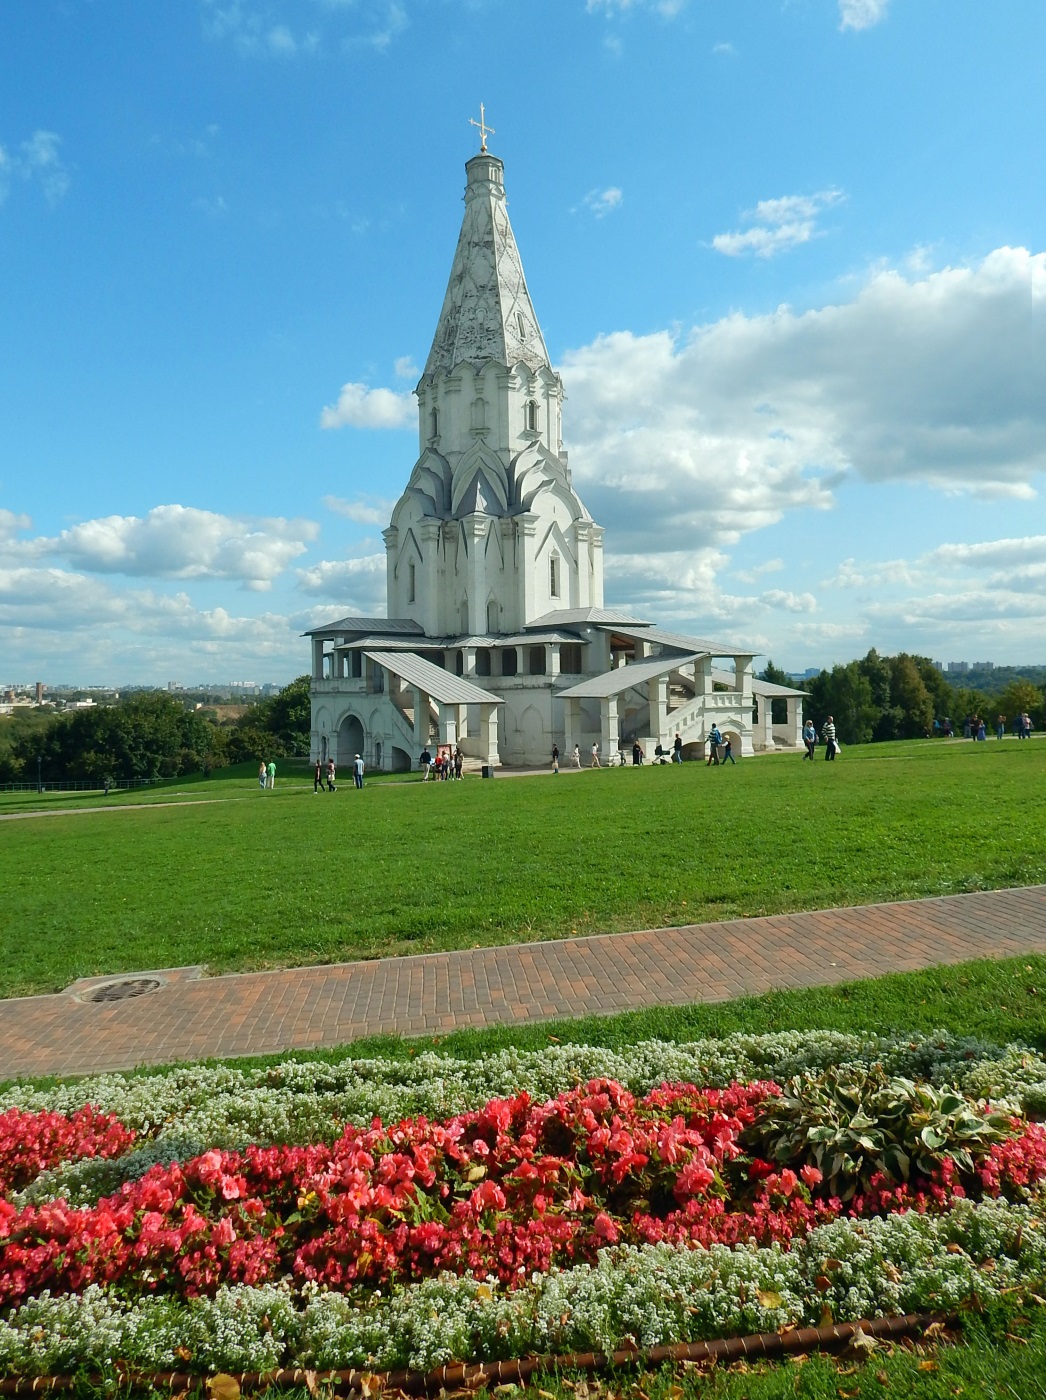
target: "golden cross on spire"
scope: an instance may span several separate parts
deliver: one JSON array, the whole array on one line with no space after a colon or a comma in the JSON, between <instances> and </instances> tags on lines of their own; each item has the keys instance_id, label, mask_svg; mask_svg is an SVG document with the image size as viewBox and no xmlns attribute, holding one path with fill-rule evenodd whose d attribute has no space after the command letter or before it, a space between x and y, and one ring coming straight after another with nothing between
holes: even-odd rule
<instances>
[{"instance_id":1,"label":"golden cross on spire","mask_svg":"<svg viewBox=\"0 0 1046 1400\"><path fill-rule=\"evenodd\" d=\"M486 126L485 121L485 111L484 104L481 102L480 106L481 116L479 123L470 117L469 123L479 129L481 137L481 153L487 153L486 139L488 135L492 135L497 134L495 130Z\"/></svg>"}]
</instances>

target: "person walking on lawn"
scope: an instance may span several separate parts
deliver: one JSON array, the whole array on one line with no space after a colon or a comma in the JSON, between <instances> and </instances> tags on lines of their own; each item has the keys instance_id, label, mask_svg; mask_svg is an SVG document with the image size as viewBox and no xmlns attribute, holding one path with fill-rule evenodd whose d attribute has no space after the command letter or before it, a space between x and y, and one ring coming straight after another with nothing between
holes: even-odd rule
<instances>
[{"instance_id":1,"label":"person walking on lawn","mask_svg":"<svg viewBox=\"0 0 1046 1400\"><path fill-rule=\"evenodd\" d=\"M362 789L364 785L364 761L358 753L354 756L353 769L353 774L354 784L357 789Z\"/></svg>"},{"instance_id":2,"label":"person walking on lawn","mask_svg":"<svg viewBox=\"0 0 1046 1400\"><path fill-rule=\"evenodd\" d=\"M274 760L270 760L267 766L267 777L269 789L274 789L275 785L276 767Z\"/></svg>"},{"instance_id":3,"label":"person walking on lawn","mask_svg":"<svg viewBox=\"0 0 1046 1400\"><path fill-rule=\"evenodd\" d=\"M718 766L720 762L720 747L722 743L722 735L714 723L708 737L708 755L706 761L706 766Z\"/></svg>"},{"instance_id":4,"label":"person walking on lawn","mask_svg":"<svg viewBox=\"0 0 1046 1400\"><path fill-rule=\"evenodd\" d=\"M826 761L834 761L836 754L836 728L834 724L833 716L829 715L825 724L822 730L822 737L826 746L826 750L825 757Z\"/></svg>"},{"instance_id":5,"label":"person walking on lawn","mask_svg":"<svg viewBox=\"0 0 1046 1400\"><path fill-rule=\"evenodd\" d=\"M813 761L815 757L815 751L817 739L816 729L811 718L807 718L802 731L802 736L806 751L803 757L803 761L809 760Z\"/></svg>"},{"instance_id":6,"label":"person walking on lawn","mask_svg":"<svg viewBox=\"0 0 1046 1400\"><path fill-rule=\"evenodd\" d=\"M329 792L336 792L336 765L332 755L328 759L326 772L327 788Z\"/></svg>"},{"instance_id":7,"label":"person walking on lawn","mask_svg":"<svg viewBox=\"0 0 1046 1400\"><path fill-rule=\"evenodd\" d=\"M315 762L314 771L314 794L323 790L323 769L321 759L317 758Z\"/></svg>"}]
</instances>

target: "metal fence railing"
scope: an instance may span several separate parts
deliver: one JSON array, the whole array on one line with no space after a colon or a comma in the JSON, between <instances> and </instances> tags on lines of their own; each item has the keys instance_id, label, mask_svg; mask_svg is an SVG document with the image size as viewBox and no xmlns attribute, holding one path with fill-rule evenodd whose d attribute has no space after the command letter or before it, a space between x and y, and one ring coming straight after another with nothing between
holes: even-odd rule
<instances>
[{"instance_id":1,"label":"metal fence railing","mask_svg":"<svg viewBox=\"0 0 1046 1400\"><path fill-rule=\"evenodd\" d=\"M53 792L76 791L104 791L105 787L104 782L93 781L54 781L7 783L0 783L0 792ZM157 783L171 780L148 778L112 779L109 785L110 791L125 790L151 786Z\"/></svg>"}]
</instances>

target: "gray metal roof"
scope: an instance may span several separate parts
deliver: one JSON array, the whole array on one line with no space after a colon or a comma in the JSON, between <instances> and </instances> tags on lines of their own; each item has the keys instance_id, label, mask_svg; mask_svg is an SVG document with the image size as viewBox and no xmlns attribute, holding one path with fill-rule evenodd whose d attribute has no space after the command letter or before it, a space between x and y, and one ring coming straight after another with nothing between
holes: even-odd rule
<instances>
[{"instance_id":1,"label":"gray metal roof","mask_svg":"<svg viewBox=\"0 0 1046 1400\"><path fill-rule=\"evenodd\" d=\"M424 630L420 624L411 619L398 619L355 617L349 616L310 630L301 635L327 638L335 634L375 634L379 636L392 636L404 634L424 635Z\"/></svg>"},{"instance_id":2,"label":"gray metal roof","mask_svg":"<svg viewBox=\"0 0 1046 1400\"><path fill-rule=\"evenodd\" d=\"M654 627L631 628L626 625L618 625L612 629L627 637L700 654L709 654L713 656L753 656L757 654L746 648L730 643L704 639L682 634L678 634ZM611 630L605 626L602 630Z\"/></svg>"},{"instance_id":3,"label":"gray metal roof","mask_svg":"<svg viewBox=\"0 0 1046 1400\"><path fill-rule=\"evenodd\" d=\"M499 637L495 644L501 646L520 646L550 643L582 643L583 640L579 633L559 630L549 630L523 633L511 636Z\"/></svg>"},{"instance_id":4,"label":"gray metal roof","mask_svg":"<svg viewBox=\"0 0 1046 1400\"><path fill-rule=\"evenodd\" d=\"M789 697L806 696L808 692L784 686L754 678L752 684L753 694L771 697ZM733 689L736 683L735 677L732 673L713 669L712 674L713 682L727 685L728 689Z\"/></svg>"},{"instance_id":5,"label":"gray metal roof","mask_svg":"<svg viewBox=\"0 0 1046 1400\"><path fill-rule=\"evenodd\" d=\"M560 693L560 698L607 698L668 673L682 665L697 659L697 653L680 656L664 656L618 667L586 680Z\"/></svg>"},{"instance_id":6,"label":"gray metal roof","mask_svg":"<svg viewBox=\"0 0 1046 1400\"><path fill-rule=\"evenodd\" d=\"M530 620L526 625L526 630L587 623L596 624L619 624L640 627L646 626L642 620L629 613L619 610L600 608L582 608L578 609L558 609Z\"/></svg>"},{"instance_id":7,"label":"gray metal roof","mask_svg":"<svg viewBox=\"0 0 1046 1400\"><path fill-rule=\"evenodd\" d=\"M438 703L455 704L502 703L501 697L482 688L465 678L454 674L412 652L368 650L364 653L370 660L392 672L408 684L416 685Z\"/></svg>"}]
</instances>

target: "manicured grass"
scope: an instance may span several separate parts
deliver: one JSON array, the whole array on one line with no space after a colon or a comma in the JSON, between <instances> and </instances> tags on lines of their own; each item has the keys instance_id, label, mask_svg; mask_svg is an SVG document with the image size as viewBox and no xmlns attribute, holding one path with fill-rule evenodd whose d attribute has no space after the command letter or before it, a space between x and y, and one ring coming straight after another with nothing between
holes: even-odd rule
<instances>
[{"instance_id":1,"label":"manicured grass","mask_svg":"<svg viewBox=\"0 0 1046 1400\"><path fill-rule=\"evenodd\" d=\"M0 823L0 878L4 914L0 992L9 995L61 988L78 976L196 963L221 971L319 962L697 921L1034 883L1046 880L1046 828L1040 819L1046 744L922 744L851 748L837 764L803 764L795 754L710 770L699 764L445 784L371 783L362 794L341 783L337 794L317 796L302 779L289 779L267 794L243 777L170 787L162 798L187 793L185 810L142 801L140 810ZM189 799L206 796L237 799L189 806Z\"/></svg>"},{"instance_id":2,"label":"manicured grass","mask_svg":"<svg viewBox=\"0 0 1046 1400\"><path fill-rule=\"evenodd\" d=\"M901 1343L878 1348L867 1360L817 1354L779 1362L751 1362L712 1368L664 1367L658 1374L635 1370L597 1376L537 1377L526 1394L557 1400L577 1400L579 1384L587 1388L589 1400L608 1400L612 1397L642 1396L647 1400L840 1400L879 1400L890 1396L916 1400L943 1400L960 1395L966 1400L1046 1400L1046 1308L1033 1301L998 1308L982 1318L972 1314L963 1319L960 1345L952 1337L942 1345Z\"/></svg>"}]
</instances>

